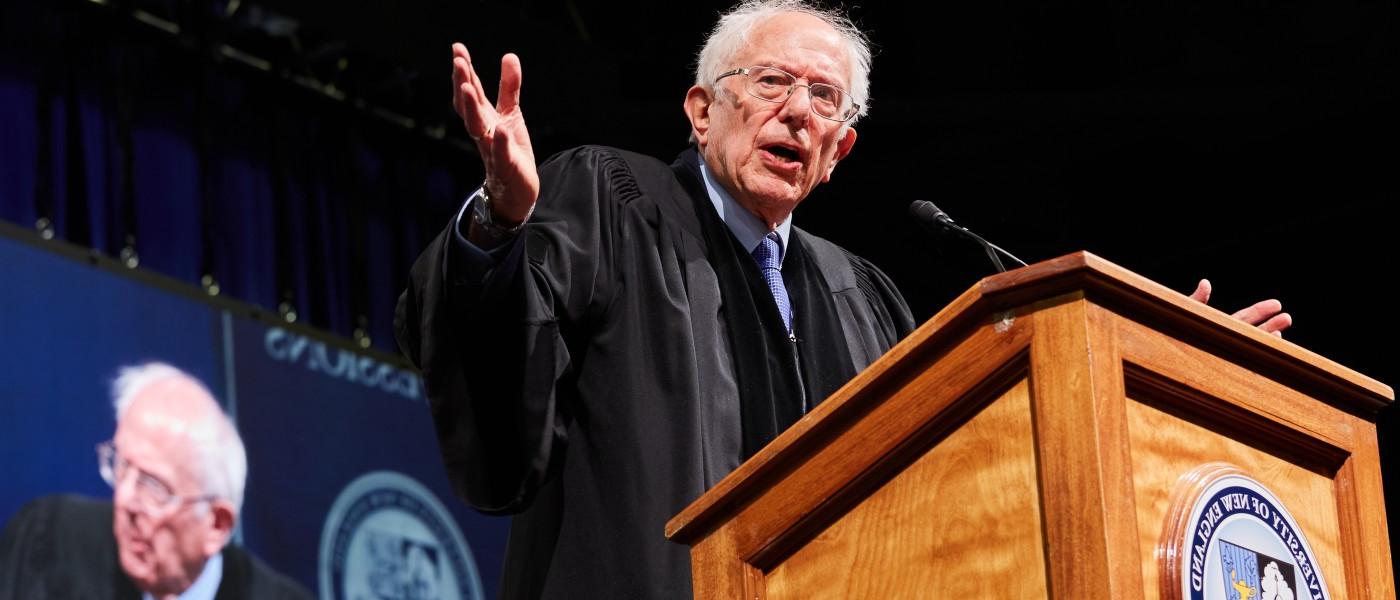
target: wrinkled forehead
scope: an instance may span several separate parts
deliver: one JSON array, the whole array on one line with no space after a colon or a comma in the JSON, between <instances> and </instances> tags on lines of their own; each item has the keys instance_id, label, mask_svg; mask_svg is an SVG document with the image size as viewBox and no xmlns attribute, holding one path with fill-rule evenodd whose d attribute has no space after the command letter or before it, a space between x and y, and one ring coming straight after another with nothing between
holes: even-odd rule
<instances>
[{"instance_id":1,"label":"wrinkled forehead","mask_svg":"<svg viewBox=\"0 0 1400 600\"><path fill-rule=\"evenodd\" d=\"M733 66L750 66L759 65L774 66L810 80L847 86L851 79L851 63L846 40L830 25L815 16L799 13L783 13L761 22L750 31L745 43L730 61Z\"/></svg>"},{"instance_id":2,"label":"wrinkled forehead","mask_svg":"<svg viewBox=\"0 0 1400 600\"><path fill-rule=\"evenodd\" d=\"M204 429L210 427L209 410L218 410L217 405L199 386L180 379L171 379L151 383L136 394L129 406L118 422L114 439L119 451L130 460L149 470L160 470L172 475L176 473L185 474L191 470L188 463L194 460L194 437L208 434Z\"/></svg>"},{"instance_id":3,"label":"wrinkled forehead","mask_svg":"<svg viewBox=\"0 0 1400 600\"><path fill-rule=\"evenodd\" d=\"M138 425L143 429L158 429L174 434L189 434L192 428L207 422L211 412L219 410L217 404L198 383L184 378L172 377L151 382L135 393L128 408L119 421L119 429L124 424Z\"/></svg>"}]
</instances>

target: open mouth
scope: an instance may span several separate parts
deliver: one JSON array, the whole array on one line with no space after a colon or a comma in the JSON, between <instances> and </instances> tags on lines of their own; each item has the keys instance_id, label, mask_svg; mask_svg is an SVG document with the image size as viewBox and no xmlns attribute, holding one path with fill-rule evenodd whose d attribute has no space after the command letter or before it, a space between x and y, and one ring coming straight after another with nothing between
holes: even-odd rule
<instances>
[{"instance_id":1,"label":"open mouth","mask_svg":"<svg viewBox=\"0 0 1400 600\"><path fill-rule=\"evenodd\" d=\"M794 150L783 146L770 146L764 149L773 154L790 161L798 161L800 158L799 154Z\"/></svg>"},{"instance_id":2,"label":"open mouth","mask_svg":"<svg viewBox=\"0 0 1400 600\"><path fill-rule=\"evenodd\" d=\"M797 149L779 144L773 144L760 147L761 149L771 157L775 163L788 167L795 167L800 166L802 159L801 153Z\"/></svg>"}]
</instances>

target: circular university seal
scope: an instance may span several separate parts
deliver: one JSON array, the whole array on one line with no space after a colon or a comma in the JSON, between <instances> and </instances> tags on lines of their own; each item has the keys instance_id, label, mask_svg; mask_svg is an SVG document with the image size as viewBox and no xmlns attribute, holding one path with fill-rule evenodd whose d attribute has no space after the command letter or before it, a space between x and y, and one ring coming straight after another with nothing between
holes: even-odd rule
<instances>
[{"instance_id":1,"label":"circular university seal","mask_svg":"<svg viewBox=\"0 0 1400 600\"><path fill-rule=\"evenodd\" d=\"M372 599L397 600L459 599L480 600L483 594L475 562L469 547L451 515L427 488L406 475L389 471L374 471L357 478L342 490L328 514L322 532L319 555L319 587L322 600L349 600Z\"/></svg>"},{"instance_id":2,"label":"circular university seal","mask_svg":"<svg viewBox=\"0 0 1400 600\"><path fill-rule=\"evenodd\" d=\"M1273 493L1239 469L1224 463L1206 463L1182 477L1175 492L1159 546L1163 598L1190 600L1325 600L1331 597L1315 556L1300 527Z\"/></svg>"}]
</instances>

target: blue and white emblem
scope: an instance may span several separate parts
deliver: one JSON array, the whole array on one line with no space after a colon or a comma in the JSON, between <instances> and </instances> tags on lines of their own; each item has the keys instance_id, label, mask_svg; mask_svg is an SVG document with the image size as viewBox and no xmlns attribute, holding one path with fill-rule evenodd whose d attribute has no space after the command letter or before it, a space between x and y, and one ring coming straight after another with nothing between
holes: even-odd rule
<instances>
[{"instance_id":1,"label":"blue and white emblem","mask_svg":"<svg viewBox=\"0 0 1400 600\"><path fill-rule=\"evenodd\" d=\"M1267 555L1221 540L1218 548L1225 588L1225 598L1233 600L1294 600L1297 596L1294 591L1295 573L1294 565L1288 560Z\"/></svg>"},{"instance_id":2,"label":"blue and white emblem","mask_svg":"<svg viewBox=\"0 0 1400 600\"><path fill-rule=\"evenodd\" d=\"M1330 596L1314 553L1296 522L1276 496L1261 484L1236 468L1218 463L1204 466L1184 479L1193 491L1200 490L1186 510L1169 519L1164 551L1168 595L1186 600L1327 600Z\"/></svg>"},{"instance_id":3,"label":"blue and white emblem","mask_svg":"<svg viewBox=\"0 0 1400 600\"><path fill-rule=\"evenodd\" d=\"M480 580L470 549L451 515L427 488L406 475L389 471L375 471L357 478L340 493L327 516L322 534L319 555L319 589L322 600L376 599L381 600L480 600L483 596Z\"/></svg>"}]
</instances>

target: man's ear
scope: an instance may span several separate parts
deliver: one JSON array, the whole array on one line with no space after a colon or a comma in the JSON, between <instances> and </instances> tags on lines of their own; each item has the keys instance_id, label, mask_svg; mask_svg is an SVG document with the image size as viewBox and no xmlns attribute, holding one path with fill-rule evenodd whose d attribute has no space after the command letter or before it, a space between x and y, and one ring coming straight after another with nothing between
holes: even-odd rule
<instances>
[{"instance_id":1,"label":"man's ear","mask_svg":"<svg viewBox=\"0 0 1400 600\"><path fill-rule=\"evenodd\" d=\"M837 140L837 147L835 155L832 161L822 179L823 183L829 182L832 174L837 164L849 154L857 138L857 133L854 127L846 127L845 131L841 139Z\"/></svg>"},{"instance_id":2,"label":"man's ear","mask_svg":"<svg viewBox=\"0 0 1400 600\"><path fill-rule=\"evenodd\" d=\"M236 520L236 512L231 502L223 499L214 499L209 501L209 510L205 517L208 521L202 543L204 552L208 557L220 552L231 537Z\"/></svg>"},{"instance_id":3,"label":"man's ear","mask_svg":"<svg viewBox=\"0 0 1400 600\"><path fill-rule=\"evenodd\" d=\"M710 109L713 103L714 97L711 91L698 85L690 88L687 92L683 106L692 127L692 136L699 147L704 148L707 142L707 137L710 124Z\"/></svg>"}]
</instances>

